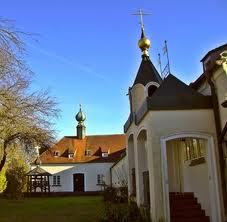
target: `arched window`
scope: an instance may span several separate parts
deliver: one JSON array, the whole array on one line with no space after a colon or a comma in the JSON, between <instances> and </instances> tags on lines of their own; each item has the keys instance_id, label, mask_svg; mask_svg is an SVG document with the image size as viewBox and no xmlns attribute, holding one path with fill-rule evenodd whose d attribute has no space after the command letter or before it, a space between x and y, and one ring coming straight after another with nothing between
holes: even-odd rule
<instances>
[{"instance_id":1,"label":"arched window","mask_svg":"<svg viewBox=\"0 0 227 222\"><path fill-rule=\"evenodd\" d=\"M148 88L148 97L151 97L157 88L158 87L154 85L150 85Z\"/></svg>"}]
</instances>

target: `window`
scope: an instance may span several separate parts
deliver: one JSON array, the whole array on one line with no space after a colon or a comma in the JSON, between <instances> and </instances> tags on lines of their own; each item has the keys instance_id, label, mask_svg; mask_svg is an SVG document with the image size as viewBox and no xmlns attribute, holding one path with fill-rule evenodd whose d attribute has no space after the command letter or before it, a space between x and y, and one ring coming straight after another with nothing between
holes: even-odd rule
<instances>
[{"instance_id":1,"label":"window","mask_svg":"<svg viewBox=\"0 0 227 222\"><path fill-rule=\"evenodd\" d=\"M190 160L197 159L205 156L205 141L201 139L193 138L187 138L182 140L184 143L184 159L185 161Z\"/></svg>"},{"instance_id":2,"label":"window","mask_svg":"<svg viewBox=\"0 0 227 222\"><path fill-rule=\"evenodd\" d=\"M69 155L68 153L68 158L73 158L74 156L73 152L72 154L71 152Z\"/></svg>"},{"instance_id":3,"label":"window","mask_svg":"<svg viewBox=\"0 0 227 222\"><path fill-rule=\"evenodd\" d=\"M85 156L91 156L91 150L85 150Z\"/></svg>"},{"instance_id":4,"label":"window","mask_svg":"<svg viewBox=\"0 0 227 222\"><path fill-rule=\"evenodd\" d=\"M59 156L59 151L54 151L54 153L53 153L55 157Z\"/></svg>"},{"instance_id":5,"label":"window","mask_svg":"<svg viewBox=\"0 0 227 222\"><path fill-rule=\"evenodd\" d=\"M102 152L102 157L104 157L104 158L108 157L108 152Z\"/></svg>"},{"instance_id":6,"label":"window","mask_svg":"<svg viewBox=\"0 0 227 222\"><path fill-rule=\"evenodd\" d=\"M59 175L57 176L53 176L53 186L60 186L61 185L60 176Z\"/></svg>"},{"instance_id":7,"label":"window","mask_svg":"<svg viewBox=\"0 0 227 222\"><path fill-rule=\"evenodd\" d=\"M150 85L152 86L149 86L148 91L148 97L151 97L156 90L158 88L154 85Z\"/></svg>"},{"instance_id":8,"label":"window","mask_svg":"<svg viewBox=\"0 0 227 222\"><path fill-rule=\"evenodd\" d=\"M104 175L102 174L98 174L97 177L97 184L103 184L104 183L104 179L103 181L104 178Z\"/></svg>"}]
</instances>

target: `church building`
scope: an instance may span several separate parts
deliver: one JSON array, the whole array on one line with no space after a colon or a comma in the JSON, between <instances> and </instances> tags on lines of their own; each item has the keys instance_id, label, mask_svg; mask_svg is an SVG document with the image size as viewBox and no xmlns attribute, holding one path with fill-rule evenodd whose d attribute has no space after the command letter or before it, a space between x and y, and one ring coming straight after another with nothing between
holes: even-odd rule
<instances>
[{"instance_id":1,"label":"church building","mask_svg":"<svg viewBox=\"0 0 227 222\"><path fill-rule=\"evenodd\" d=\"M138 45L142 52L142 60L133 85L129 89L130 115L124 126L124 131L126 135L126 148L128 163L128 183L129 195L137 201L138 206L149 207L151 216L153 222L166 221L176 222L180 221L221 222L225 221L226 207L226 179L227 111L227 44L221 46L208 52L201 61L203 66L203 73L194 83L187 85L172 74L162 78L154 66L148 53L150 41L146 36L142 25L142 33Z\"/></svg>"},{"instance_id":2,"label":"church building","mask_svg":"<svg viewBox=\"0 0 227 222\"><path fill-rule=\"evenodd\" d=\"M111 181L110 174L111 168L114 164L125 156L125 134L107 135L86 135L86 128L84 124L86 118L85 116L80 107L80 109L76 116L76 119L78 123L77 128L77 135L73 136L66 136L59 140L57 143L40 155L35 164L33 164L32 168L38 167L37 166L50 175L50 192L82 192L99 191L103 189L105 185L110 185ZM42 191L35 188L33 191L36 192Z\"/></svg>"}]
</instances>

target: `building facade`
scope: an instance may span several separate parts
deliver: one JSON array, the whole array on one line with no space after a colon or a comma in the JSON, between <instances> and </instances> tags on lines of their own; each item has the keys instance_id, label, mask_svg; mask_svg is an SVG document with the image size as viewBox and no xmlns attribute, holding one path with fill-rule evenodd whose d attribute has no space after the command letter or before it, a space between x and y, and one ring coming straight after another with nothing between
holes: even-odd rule
<instances>
[{"instance_id":1,"label":"building facade","mask_svg":"<svg viewBox=\"0 0 227 222\"><path fill-rule=\"evenodd\" d=\"M142 52L142 61L132 87L129 88L130 114L124 126L124 130L126 134L126 147L128 162L128 183L129 195L134 196L139 206L146 206L150 208L151 217L153 222L164 221L202 221L223 222L225 217L226 177L225 171L226 167L226 150L227 112L226 108L227 77L225 69L226 60L225 53L227 45L222 46L209 52L202 60L204 68L204 74L197 80L189 86L170 74L163 80L149 58L148 50L150 43L145 36L143 26L142 34L138 44Z\"/></svg>"},{"instance_id":2,"label":"building facade","mask_svg":"<svg viewBox=\"0 0 227 222\"><path fill-rule=\"evenodd\" d=\"M38 163L42 169L51 174L50 179L50 192L78 192L99 191L103 189L105 185L110 185L111 181L110 176L110 169L122 156L125 152L125 134L107 135L96 135L90 136L86 135L86 128L84 124L85 116L80 108L79 112L76 116L76 120L78 121L77 130L77 136L65 136L53 146L40 155L36 162L32 166L33 169ZM36 190L37 193L40 190Z\"/></svg>"}]
</instances>

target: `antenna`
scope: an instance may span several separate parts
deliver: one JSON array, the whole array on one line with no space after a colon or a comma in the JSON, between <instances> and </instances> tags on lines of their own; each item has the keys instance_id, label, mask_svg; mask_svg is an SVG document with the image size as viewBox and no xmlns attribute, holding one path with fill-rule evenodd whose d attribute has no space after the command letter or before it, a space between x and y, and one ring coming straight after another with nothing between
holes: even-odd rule
<instances>
[{"instance_id":1,"label":"antenna","mask_svg":"<svg viewBox=\"0 0 227 222\"><path fill-rule=\"evenodd\" d=\"M162 69L161 60L161 56L159 52L158 55L158 63L160 70L160 74L162 74ZM161 77L164 78L164 76Z\"/></svg>"},{"instance_id":2,"label":"antenna","mask_svg":"<svg viewBox=\"0 0 227 222\"><path fill-rule=\"evenodd\" d=\"M170 74L170 67L169 56L168 51L167 42L165 39L164 44L164 46L162 50L163 50L163 55L165 55L166 53L167 64L164 68L161 73L162 77L164 78L168 75Z\"/></svg>"}]
</instances>

